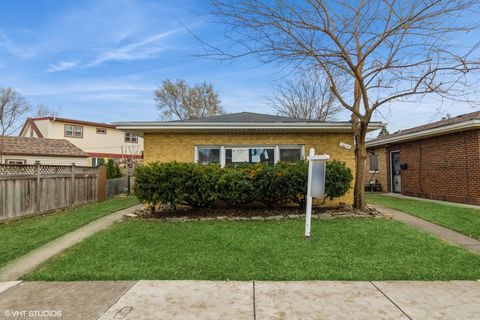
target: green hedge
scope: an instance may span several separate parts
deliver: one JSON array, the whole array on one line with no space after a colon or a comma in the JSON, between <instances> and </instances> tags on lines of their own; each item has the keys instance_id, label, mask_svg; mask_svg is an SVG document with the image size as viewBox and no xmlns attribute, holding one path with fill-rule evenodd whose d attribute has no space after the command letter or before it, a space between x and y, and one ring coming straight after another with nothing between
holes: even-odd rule
<instances>
[{"instance_id":1,"label":"green hedge","mask_svg":"<svg viewBox=\"0 0 480 320\"><path fill-rule=\"evenodd\" d=\"M212 205L216 200L221 200L231 207L237 207L253 201L259 201L270 207L291 202L304 206L307 186L307 173L308 167L305 161L292 162L281 162L274 164L263 163L250 165L230 166L223 168L216 164L204 165L200 164L171 162L167 163L155 163L136 167L135 193L139 200L150 205L169 204L174 208L180 205L186 205L194 207L206 207ZM342 162L334 160L327 162L326 184L325 189L326 197L332 199L343 195L350 189L353 178L351 170Z\"/></svg>"}]
</instances>

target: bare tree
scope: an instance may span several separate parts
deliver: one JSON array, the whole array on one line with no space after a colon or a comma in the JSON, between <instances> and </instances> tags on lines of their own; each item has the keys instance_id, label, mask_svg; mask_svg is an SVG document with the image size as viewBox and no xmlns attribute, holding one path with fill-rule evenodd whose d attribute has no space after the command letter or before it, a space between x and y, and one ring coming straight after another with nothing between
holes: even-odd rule
<instances>
[{"instance_id":1,"label":"bare tree","mask_svg":"<svg viewBox=\"0 0 480 320\"><path fill-rule=\"evenodd\" d=\"M175 82L168 80L162 81L162 86L155 91L155 99L157 103L157 107L162 111L162 115L168 119L178 119L182 120L189 119L195 119L214 115L223 114L223 112L218 95L211 84L205 82L201 84L197 84L193 86L189 86L185 80L178 80Z\"/></svg>"},{"instance_id":2,"label":"bare tree","mask_svg":"<svg viewBox=\"0 0 480 320\"><path fill-rule=\"evenodd\" d=\"M269 100L270 106L280 115L302 119L318 120L322 121L333 120L338 113L343 110L330 88L329 80L324 77L318 72L314 70L300 70L298 77L294 80L288 80L281 84L277 85L272 96Z\"/></svg>"},{"instance_id":3,"label":"bare tree","mask_svg":"<svg viewBox=\"0 0 480 320\"><path fill-rule=\"evenodd\" d=\"M35 109L34 116L37 117L58 117L60 114L60 110L58 109L54 109L51 107L47 105L42 104L38 104L36 108Z\"/></svg>"},{"instance_id":4,"label":"bare tree","mask_svg":"<svg viewBox=\"0 0 480 320\"><path fill-rule=\"evenodd\" d=\"M234 59L254 54L263 62L276 62L286 64L312 65L323 70L330 81L330 89L343 107L351 113L353 131L355 140L356 174L354 188L354 207L365 208L364 187L365 180L366 150L365 145L367 129L375 110L390 103L405 100L420 99L426 95L431 95L465 101L470 100L468 84L474 71L479 71L478 44L465 36L477 28L479 0L359 0L355 1L287 0L221 0L212 2L214 14L227 29L226 39L230 40L227 50L205 43L207 54L220 59ZM346 75L348 90L343 94L339 89L335 75L340 73Z\"/></svg>"},{"instance_id":5,"label":"bare tree","mask_svg":"<svg viewBox=\"0 0 480 320\"><path fill-rule=\"evenodd\" d=\"M12 89L10 88L0 88L0 136L1 140L0 147L0 163L4 162L3 161L4 141L3 136L13 134L17 130L18 130L22 123L26 114L29 110L29 106L24 97Z\"/></svg>"}]
</instances>

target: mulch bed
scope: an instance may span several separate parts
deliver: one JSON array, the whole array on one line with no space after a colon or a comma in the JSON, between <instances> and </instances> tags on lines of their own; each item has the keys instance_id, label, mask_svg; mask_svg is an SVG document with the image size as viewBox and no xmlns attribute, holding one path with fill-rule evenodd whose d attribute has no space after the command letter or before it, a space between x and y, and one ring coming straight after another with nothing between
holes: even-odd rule
<instances>
[{"instance_id":1,"label":"mulch bed","mask_svg":"<svg viewBox=\"0 0 480 320\"><path fill-rule=\"evenodd\" d=\"M170 209L162 209L152 212L147 208L139 210L133 215L128 215L127 218L155 219L162 220L187 221L196 220L272 220L305 218L305 210L298 207L289 206L271 208L261 207L222 208L191 208L187 207L174 210ZM324 219L345 217L362 218L383 218L384 216L378 211L374 209L367 209L362 211L344 207L339 208L312 207L312 219Z\"/></svg>"}]
</instances>

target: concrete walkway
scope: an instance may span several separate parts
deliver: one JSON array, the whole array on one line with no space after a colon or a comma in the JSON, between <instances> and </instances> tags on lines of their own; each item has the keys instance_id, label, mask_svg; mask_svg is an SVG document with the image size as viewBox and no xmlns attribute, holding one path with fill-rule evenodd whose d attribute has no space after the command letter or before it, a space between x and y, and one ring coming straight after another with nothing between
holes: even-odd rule
<instances>
[{"instance_id":1,"label":"concrete walkway","mask_svg":"<svg viewBox=\"0 0 480 320\"><path fill-rule=\"evenodd\" d=\"M98 219L74 231L52 241L9 263L0 270L0 281L11 281L16 280L27 273L33 270L48 259L89 237L97 232L110 226L117 221L121 220L125 214L133 212L141 207L141 205L137 205L111 214Z\"/></svg>"},{"instance_id":2,"label":"concrete walkway","mask_svg":"<svg viewBox=\"0 0 480 320\"><path fill-rule=\"evenodd\" d=\"M415 197L407 196L401 194L395 193L380 193L381 195L393 197L401 199L412 200L416 200L426 202L435 203L439 204L446 205L471 209L475 209L480 210L480 206L461 203L459 203L444 201ZM376 193L371 193L374 194Z\"/></svg>"},{"instance_id":3,"label":"concrete walkway","mask_svg":"<svg viewBox=\"0 0 480 320\"><path fill-rule=\"evenodd\" d=\"M76 282L32 282L0 284L0 319L60 319L105 320L122 319L126 320L167 319L252 319L257 320L262 319L366 319L477 319L480 312L480 282L476 281L380 281L368 282L318 281L279 282L235 281L101 281L91 282L80 281Z\"/></svg>"},{"instance_id":4,"label":"concrete walkway","mask_svg":"<svg viewBox=\"0 0 480 320\"><path fill-rule=\"evenodd\" d=\"M476 254L480 254L480 241L444 227L427 221L409 214L397 210L374 204L368 204L369 207L374 208L398 221L405 223L415 228L432 234L439 238L448 242L451 244L462 247Z\"/></svg>"}]
</instances>

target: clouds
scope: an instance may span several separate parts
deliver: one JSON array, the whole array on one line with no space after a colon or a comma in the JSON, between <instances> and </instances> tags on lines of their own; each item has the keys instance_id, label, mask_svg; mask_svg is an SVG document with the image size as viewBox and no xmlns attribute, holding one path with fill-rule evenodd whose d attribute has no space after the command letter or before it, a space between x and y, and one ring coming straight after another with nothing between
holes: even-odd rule
<instances>
[{"instance_id":1,"label":"clouds","mask_svg":"<svg viewBox=\"0 0 480 320\"><path fill-rule=\"evenodd\" d=\"M49 65L47 72L56 72L68 70L73 68L78 65L78 62L59 61L58 63Z\"/></svg>"},{"instance_id":2,"label":"clouds","mask_svg":"<svg viewBox=\"0 0 480 320\"><path fill-rule=\"evenodd\" d=\"M166 45L163 40L168 37L182 31L181 29L177 29L169 31L158 33L138 41L119 46L106 51L101 54L95 59L84 66L91 67L110 61L129 61L149 58L153 57L166 49Z\"/></svg>"}]
</instances>

